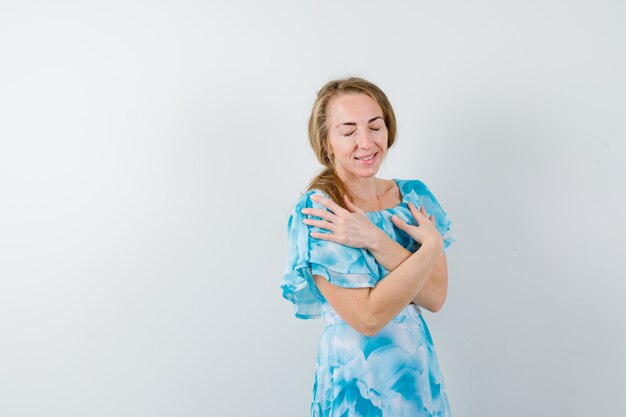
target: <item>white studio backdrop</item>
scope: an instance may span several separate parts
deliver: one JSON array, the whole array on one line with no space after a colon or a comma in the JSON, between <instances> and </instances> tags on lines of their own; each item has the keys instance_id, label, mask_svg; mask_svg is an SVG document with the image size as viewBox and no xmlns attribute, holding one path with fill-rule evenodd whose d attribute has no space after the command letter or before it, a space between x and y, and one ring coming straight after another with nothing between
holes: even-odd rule
<instances>
[{"instance_id":1,"label":"white studio backdrop","mask_svg":"<svg viewBox=\"0 0 626 417\"><path fill-rule=\"evenodd\" d=\"M308 416L317 346L324 322L298 320L279 289L286 258L286 224L289 211L319 167L306 140L306 122L317 90L331 78L358 74L376 83L388 94L398 116L399 136L379 176L420 179L429 185L449 215L458 240L449 251L450 284L447 305L437 314L426 312L455 417L623 416L626 411L626 339L624 237L626 106L626 5L618 1L263 1L66 1L0 1L0 416L35 416Z\"/></svg>"}]
</instances>

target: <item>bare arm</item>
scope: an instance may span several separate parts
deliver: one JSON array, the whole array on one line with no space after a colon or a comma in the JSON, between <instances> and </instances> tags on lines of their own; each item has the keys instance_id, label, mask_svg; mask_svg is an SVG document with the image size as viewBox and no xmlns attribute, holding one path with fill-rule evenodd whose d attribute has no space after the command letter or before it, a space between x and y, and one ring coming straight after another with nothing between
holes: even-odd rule
<instances>
[{"instance_id":1,"label":"bare arm","mask_svg":"<svg viewBox=\"0 0 626 417\"><path fill-rule=\"evenodd\" d=\"M438 258L433 267L430 275L421 289L411 301L420 306L432 312L440 311L444 304L447 296L448 279L447 262L445 254ZM377 237L367 249L372 253L378 263L389 271L393 271L406 259L411 256L411 252L391 238L379 228L380 232Z\"/></svg>"},{"instance_id":2,"label":"bare arm","mask_svg":"<svg viewBox=\"0 0 626 417\"><path fill-rule=\"evenodd\" d=\"M325 278L318 275L314 275L315 282L325 299L344 320L354 329L368 336L373 336L404 308L418 293L426 283L432 272L436 259L437 252L442 252L431 243L410 256L382 280L378 282L374 288L345 288L329 283Z\"/></svg>"},{"instance_id":3,"label":"bare arm","mask_svg":"<svg viewBox=\"0 0 626 417\"><path fill-rule=\"evenodd\" d=\"M442 255L443 239L431 221L409 203L409 207L413 215L418 221L419 226L408 225L399 219L394 220L397 226L408 233L423 246L404 260L373 288L344 288L330 283L323 277L314 274L315 282L325 299L342 318L354 329L368 336L374 335L381 329L409 303L414 299L429 279L436 264Z\"/></svg>"},{"instance_id":4,"label":"bare arm","mask_svg":"<svg viewBox=\"0 0 626 417\"><path fill-rule=\"evenodd\" d=\"M340 207L330 199L315 197L314 201L329 207L333 212L320 209L305 209L307 213L321 217L323 221L305 219L304 223L328 229L334 233L330 234L311 233L314 237L331 240L348 246L365 248L371 253L379 264L389 271L392 271L411 255L411 252L392 239L381 229L372 223L366 216L364 211L352 203L344 196L346 206L352 211L350 212ZM447 268L447 262L445 255L440 257L434 266L430 275L423 287L411 301L432 312L437 312L442 308L447 296L448 277ZM434 216L428 216L423 206L419 212L432 222L435 222Z\"/></svg>"}]
</instances>

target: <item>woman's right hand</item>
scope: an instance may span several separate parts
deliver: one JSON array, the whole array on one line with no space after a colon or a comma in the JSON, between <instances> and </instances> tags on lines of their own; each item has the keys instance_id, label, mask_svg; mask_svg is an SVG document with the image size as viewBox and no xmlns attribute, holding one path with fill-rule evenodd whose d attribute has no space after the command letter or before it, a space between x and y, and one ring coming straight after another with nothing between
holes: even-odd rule
<instances>
[{"instance_id":1,"label":"woman's right hand","mask_svg":"<svg viewBox=\"0 0 626 417\"><path fill-rule=\"evenodd\" d=\"M441 254L443 249L443 238L435 226L435 221L434 216L427 214L423 206L419 210L410 202L407 204L412 215L417 222L417 226L410 225L405 222L396 215L392 216L392 220L395 226L409 234L412 238L423 246L427 246L433 249L434 252L437 256Z\"/></svg>"}]
</instances>

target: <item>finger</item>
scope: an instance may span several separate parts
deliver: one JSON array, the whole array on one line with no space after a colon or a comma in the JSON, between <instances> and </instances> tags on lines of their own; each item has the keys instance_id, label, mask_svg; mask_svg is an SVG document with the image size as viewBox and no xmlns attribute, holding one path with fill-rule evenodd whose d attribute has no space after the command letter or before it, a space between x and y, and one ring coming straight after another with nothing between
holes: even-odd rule
<instances>
[{"instance_id":1,"label":"finger","mask_svg":"<svg viewBox=\"0 0 626 417\"><path fill-rule=\"evenodd\" d=\"M348 196L345 194L343 195L346 206L350 211L355 212L363 213L365 211L364 210L357 206L349 200Z\"/></svg>"},{"instance_id":2,"label":"finger","mask_svg":"<svg viewBox=\"0 0 626 417\"><path fill-rule=\"evenodd\" d=\"M417 209L413 203L409 202L408 205L410 211L413 216L418 222L419 224L419 220L423 220L422 221L427 217L424 215L423 215L421 211Z\"/></svg>"},{"instance_id":3,"label":"finger","mask_svg":"<svg viewBox=\"0 0 626 417\"><path fill-rule=\"evenodd\" d=\"M402 230L407 231L409 227L411 227L412 226L408 224L398 216L396 215L392 215L391 219L396 226L397 227Z\"/></svg>"},{"instance_id":4,"label":"finger","mask_svg":"<svg viewBox=\"0 0 626 417\"><path fill-rule=\"evenodd\" d=\"M396 215L392 215L391 218L392 221L398 228L402 229L406 226L406 222L404 222L401 218Z\"/></svg>"},{"instance_id":5,"label":"finger","mask_svg":"<svg viewBox=\"0 0 626 417\"><path fill-rule=\"evenodd\" d=\"M433 221L433 216L427 213L425 206L421 206L420 208L420 212L427 218L431 221Z\"/></svg>"},{"instance_id":6,"label":"finger","mask_svg":"<svg viewBox=\"0 0 626 417\"><path fill-rule=\"evenodd\" d=\"M304 223L311 226L320 228L321 229L325 229L333 231L335 231L335 227L336 227L333 223L322 220L306 219L307 218L303 219L303 223Z\"/></svg>"},{"instance_id":7,"label":"finger","mask_svg":"<svg viewBox=\"0 0 626 417\"><path fill-rule=\"evenodd\" d=\"M429 218L432 223L435 224L436 222L434 215L430 215L430 217Z\"/></svg>"},{"instance_id":8,"label":"finger","mask_svg":"<svg viewBox=\"0 0 626 417\"><path fill-rule=\"evenodd\" d=\"M333 213L332 212L325 209L315 208L305 208L301 210L301 213L321 218L332 222L336 222L337 216Z\"/></svg>"},{"instance_id":9,"label":"finger","mask_svg":"<svg viewBox=\"0 0 626 417\"><path fill-rule=\"evenodd\" d=\"M322 240L337 242L336 236L335 235L331 233L311 232L310 235L311 237Z\"/></svg>"},{"instance_id":10,"label":"finger","mask_svg":"<svg viewBox=\"0 0 626 417\"><path fill-rule=\"evenodd\" d=\"M331 199L325 197L318 194L315 194L310 197L313 201L318 203L331 210L333 213L338 214L342 212L348 212L337 204Z\"/></svg>"}]
</instances>

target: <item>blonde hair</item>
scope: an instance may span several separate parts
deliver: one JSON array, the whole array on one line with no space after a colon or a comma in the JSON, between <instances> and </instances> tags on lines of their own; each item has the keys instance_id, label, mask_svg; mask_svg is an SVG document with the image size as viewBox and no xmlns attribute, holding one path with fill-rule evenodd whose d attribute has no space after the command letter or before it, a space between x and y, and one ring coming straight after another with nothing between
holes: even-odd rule
<instances>
[{"instance_id":1,"label":"blonde hair","mask_svg":"<svg viewBox=\"0 0 626 417\"><path fill-rule=\"evenodd\" d=\"M307 190L318 189L324 191L341 207L346 208L343 197L345 193L352 202L353 196L346 187L336 172L330 152L328 140L329 128L327 123L328 117L328 105L331 99L343 94L360 93L368 95L380 106L388 133L387 148L391 148L395 141L397 131L395 113L385 93L373 83L358 77L350 77L348 78L332 80L324 85L317 94L308 123L308 133L310 144L319 161L325 168L308 185Z\"/></svg>"}]
</instances>

